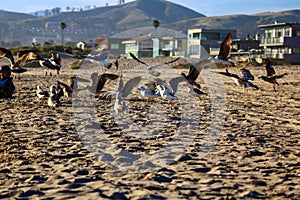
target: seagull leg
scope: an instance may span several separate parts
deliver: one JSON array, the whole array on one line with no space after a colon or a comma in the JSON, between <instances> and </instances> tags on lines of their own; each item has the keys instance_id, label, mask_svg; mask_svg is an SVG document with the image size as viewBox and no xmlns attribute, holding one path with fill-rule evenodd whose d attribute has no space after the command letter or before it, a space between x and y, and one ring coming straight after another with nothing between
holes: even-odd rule
<instances>
[{"instance_id":1,"label":"seagull leg","mask_svg":"<svg viewBox=\"0 0 300 200\"><path fill-rule=\"evenodd\" d=\"M276 85L274 83L273 88L274 92L278 91L276 89Z\"/></svg>"}]
</instances>

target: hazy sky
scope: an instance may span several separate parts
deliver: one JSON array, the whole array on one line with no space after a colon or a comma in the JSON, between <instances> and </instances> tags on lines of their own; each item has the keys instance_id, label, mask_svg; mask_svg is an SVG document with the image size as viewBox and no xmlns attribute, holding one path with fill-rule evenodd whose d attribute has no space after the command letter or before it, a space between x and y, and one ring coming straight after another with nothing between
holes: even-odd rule
<instances>
[{"instance_id":1,"label":"hazy sky","mask_svg":"<svg viewBox=\"0 0 300 200\"><path fill-rule=\"evenodd\" d=\"M273 11L273 12L285 10L296 9L300 9L300 0L168 0L174 3L179 4L203 14L207 16L213 16L233 14L252 14L269 11ZM0 9L8 11L11 11L27 13L33 12L41 10L51 9L55 7L60 7L63 11L67 6L72 7L80 7L84 8L84 6L98 6L96 7L105 6L107 2L109 5L115 5L120 1L116 0L49 0L51 1L45 0L2 0L1 4ZM130 2L134 0L125 0L125 2Z\"/></svg>"}]
</instances>

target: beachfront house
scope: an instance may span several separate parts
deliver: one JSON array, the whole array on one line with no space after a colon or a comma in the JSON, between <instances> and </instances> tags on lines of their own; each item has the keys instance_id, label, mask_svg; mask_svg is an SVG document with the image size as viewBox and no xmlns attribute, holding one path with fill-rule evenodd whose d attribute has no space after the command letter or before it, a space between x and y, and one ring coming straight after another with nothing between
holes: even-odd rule
<instances>
[{"instance_id":1,"label":"beachfront house","mask_svg":"<svg viewBox=\"0 0 300 200\"><path fill-rule=\"evenodd\" d=\"M210 29L197 28L193 29L188 29L188 39L187 43L188 55L189 57L200 58L202 54L210 55L212 51L214 51L218 52L221 43L229 32L231 32L233 38L236 38L236 30L226 29Z\"/></svg>"},{"instance_id":2,"label":"beachfront house","mask_svg":"<svg viewBox=\"0 0 300 200\"><path fill-rule=\"evenodd\" d=\"M125 31L117 34L109 38L109 40L116 39L122 42L119 45L124 47L124 54L129 57L129 52L134 53L138 58L145 57L172 56L185 56L187 49L187 38L186 34L173 30L165 28L159 28L156 30L152 27L146 27L142 28L139 28Z\"/></svg>"},{"instance_id":3,"label":"beachfront house","mask_svg":"<svg viewBox=\"0 0 300 200\"><path fill-rule=\"evenodd\" d=\"M138 57L140 58L145 57L152 57L167 56L165 57L174 56L184 56L185 52L184 48L186 40L186 38L181 38L181 39L170 37L159 37L151 35L147 35L145 36L141 36L127 40L122 42L122 44L125 44L125 54L129 56L129 52L133 53L134 54Z\"/></svg>"},{"instance_id":4,"label":"beachfront house","mask_svg":"<svg viewBox=\"0 0 300 200\"><path fill-rule=\"evenodd\" d=\"M300 64L300 23L288 23L286 22L282 23L278 23L277 20L274 24L259 25L259 29L260 28L264 30L264 34L262 38L260 46L264 49L264 53L263 58L270 58L275 59L282 60L286 62Z\"/></svg>"}]
</instances>

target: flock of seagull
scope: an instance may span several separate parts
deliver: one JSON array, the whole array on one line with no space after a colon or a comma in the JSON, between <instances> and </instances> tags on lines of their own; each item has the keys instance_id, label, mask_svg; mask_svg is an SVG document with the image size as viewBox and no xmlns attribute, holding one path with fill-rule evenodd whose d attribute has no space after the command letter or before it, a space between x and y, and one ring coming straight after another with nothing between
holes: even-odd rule
<instances>
[{"instance_id":1,"label":"flock of seagull","mask_svg":"<svg viewBox=\"0 0 300 200\"><path fill-rule=\"evenodd\" d=\"M137 58L134 54L130 53L130 56L139 63L145 66L147 71L152 75L154 80L138 87L142 77L136 77L128 81L124 85L122 75L118 75L109 73L103 73L100 75L96 72L91 75L91 85L84 88L94 94L97 98L108 80L115 80L119 78L119 85L117 90L113 93L105 97L115 98L114 110L118 113L123 111L127 108L123 100L128 96L135 87L139 88L140 94L148 99L157 98L161 98L169 100L168 104L174 99L178 99L176 95L179 83L184 82L187 84L187 92L196 97L200 97L207 94L201 90L200 84L196 82L202 68L212 63L218 63L224 65L226 68L224 72L216 71L215 73L223 75L232 78L237 85L244 87L244 94L249 86L258 90L261 89L253 83L254 77L248 69L244 68L240 69L240 75L229 72L228 67L235 67L234 63L228 60L231 50L232 34L229 32L221 44L219 53L216 58L208 58L190 66L188 74L182 73L177 76L170 79L168 83L160 78L161 73L156 68L163 65L167 65L175 62L181 57L178 57L168 62L153 66ZM41 66L46 68L46 75L48 70L56 70L58 75L61 68L61 61L60 53L51 53L51 58L45 58L40 55L38 51L34 50L24 50L17 53L17 60L15 61L11 51L4 48L0 48L0 57L6 57L11 62L11 71L18 74L28 71L21 66L29 62L38 62ZM57 80L56 85L50 86L49 92L45 90L40 86L37 86L36 91L38 99L47 99L49 107L58 107L61 105L60 98L63 96L70 100L72 93L80 90L78 87L78 81L89 82L89 80L74 76L67 80L67 84ZM109 58L109 51L106 49L97 55L75 56L81 62L88 59L92 62L100 62L103 67L109 69L114 65L118 69L118 58L113 62L108 62ZM284 77L287 73L277 75L268 58L264 66L267 72L266 76L257 77L273 85L274 92L279 85L277 79ZM50 76L53 76L50 71Z\"/></svg>"},{"instance_id":2,"label":"flock of seagull","mask_svg":"<svg viewBox=\"0 0 300 200\"><path fill-rule=\"evenodd\" d=\"M0 57L5 57L9 59L10 61L11 67L11 71L14 73L18 74L23 73L27 71L27 69L21 66L29 62L35 62L33 61L39 62L40 66L47 68L46 73L47 76L47 70L52 70L56 70L58 75L61 68L61 63L62 61L59 54L51 53L51 57L49 58L45 58L40 55L38 50L24 50L17 52L17 58L16 62L15 60L12 53L9 49L4 48L0 48ZM50 71L50 75L52 76L52 74Z\"/></svg>"}]
</instances>

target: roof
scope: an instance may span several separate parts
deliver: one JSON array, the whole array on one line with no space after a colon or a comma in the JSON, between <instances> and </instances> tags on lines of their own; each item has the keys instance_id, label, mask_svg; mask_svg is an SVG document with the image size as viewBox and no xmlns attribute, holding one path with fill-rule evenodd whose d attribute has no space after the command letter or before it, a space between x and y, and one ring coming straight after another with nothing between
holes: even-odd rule
<instances>
[{"instance_id":1,"label":"roof","mask_svg":"<svg viewBox=\"0 0 300 200\"><path fill-rule=\"evenodd\" d=\"M127 40L122 42L123 44L130 43L134 43L138 41L140 41L148 39L155 37L156 36L146 35L145 36L141 36L133 38Z\"/></svg>"},{"instance_id":2,"label":"roof","mask_svg":"<svg viewBox=\"0 0 300 200\"><path fill-rule=\"evenodd\" d=\"M268 28L280 26L289 26L296 25L300 25L300 23L285 22L281 23L276 22L272 24L260 25L257 27L262 28Z\"/></svg>"},{"instance_id":3,"label":"roof","mask_svg":"<svg viewBox=\"0 0 300 200\"><path fill-rule=\"evenodd\" d=\"M171 37L179 39L180 38L187 38L187 35L175 30L164 28L159 27L157 30L157 34L156 36L156 31L154 27L146 27L142 28L133 29L125 31L124 31L115 35L110 37L111 38L127 38L125 39L132 38L136 38L142 36L150 36L152 37L157 36L161 38L166 37Z\"/></svg>"},{"instance_id":4,"label":"roof","mask_svg":"<svg viewBox=\"0 0 300 200\"><path fill-rule=\"evenodd\" d=\"M137 42L149 39L158 38L160 40L171 40L175 38L169 37L165 37L161 38L156 36L157 35L144 35L146 36L141 36L129 39L122 42L124 44L134 43Z\"/></svg>"}]
</instances>

